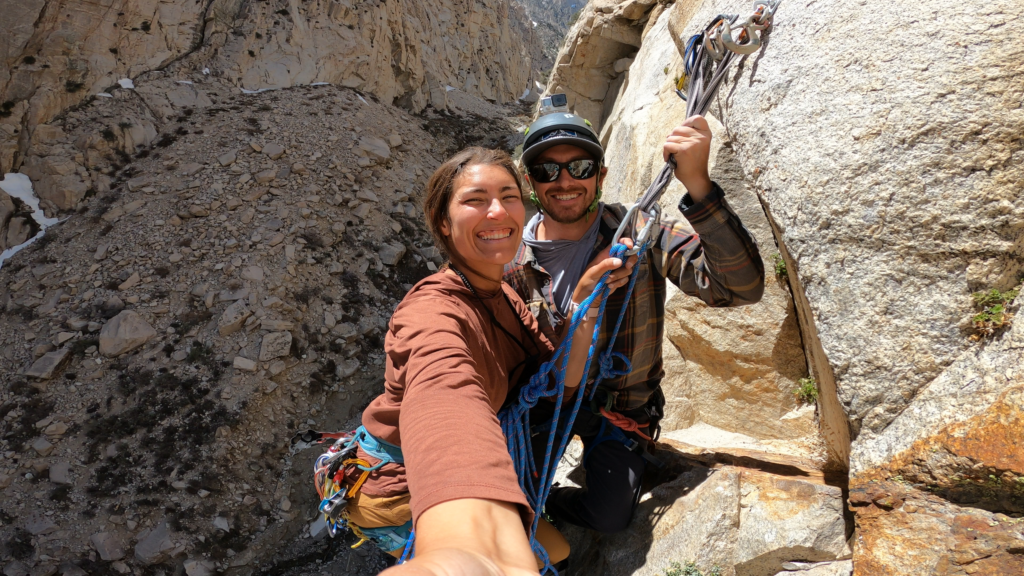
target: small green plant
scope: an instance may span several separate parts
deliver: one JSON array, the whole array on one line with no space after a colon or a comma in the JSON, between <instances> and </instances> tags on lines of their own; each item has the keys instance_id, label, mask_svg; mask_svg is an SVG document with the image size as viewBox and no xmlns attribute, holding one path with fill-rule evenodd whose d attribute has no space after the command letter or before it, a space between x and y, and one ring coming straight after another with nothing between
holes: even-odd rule
<instances>
[{"instance_id":1,"label":"small green plant","mask_svg":"<svg viewBox=\"0 0 1024 576\"><path fill-rule=\"evenodd\" d=\"M65 84L65 88L68 93L74 93L80 91L84 87L84 83L75 81L68 80Z\"/></svg>"},{"instance_id":2,"label":"small green plant","mask_svg":"<svg viewBox=\"0 0 1024 576\"><path fill-rule=\"evenodd\" d=\"M188 362L195 364L196 363L202 362L212 355L212 349L200 341L197 340L192 342L187 358Z\"/></svg>"},{"instance_id":3,"label":"small green plant","mask_svg":"<svg viewBox=\"0 0 1024 576\"><path fill-rule=\"evenodd\" d=\"M127 121L122 121L118 123L118 127L123 130L127 130L132 128L134 124L130 121L125 120Z\"/></svg>"},{"instance_id":4,"label":"small green plant","mask_svg":"<svg viewBox=\"0 0 1024 576\"><path fill-rule=\"evenodd\" d=\"M663 572L663 576L721 576L721 568L715 564L706 574L697 567L695 562L686 562L684 565L674 561L670 563L670 568Z\"/></svg>"},{"instance_id":5,"label":"small green plant","mask_svg":"<svg viewBox=\"0 0 1024 576\"><path fill-rule=\"evenodd\" d=\"M772 257L773 262L776 276L780 278L785 278L788 274L786 263L780 253L775 253Z\"/></svg>"},{"instance_id":6,"label":"small green plant","mask_svg":"<svg viewBox=\"0 0 1024 576\"><path fill-rule=\"evenodd\" d=\"M972 340L977 340L983 337L991 335L997 330L1008 326L1014 315L1009 309L1010 304L1020 293L1021 285L1004 292L994 289L977 292L972 295L975 308L978 312L972 317L972 322L976 331L971 337Z\"/></svg>"},{"instance_id":7,"label":"small green plant","mask_svg":"<svg viewBox=\"0 0 1024 576\"><path fill-rule=\"evenodd\" d=\"M815 404L819 395L815 379L812 377L806 377L798 380L798 387L794 393L798 401L799 402L807 404Z\"/></svg>"},{"instance_id":8,"label":"small green plant","mask_svg":"<svg viewBox=\"0 0 1024 576\"><path fill-rule=\"evenodd\" d=\"M663 69L663 73L667 75L669 72L669 67L667 66L666 65Z\"/></svg>"},{"instance_id":9,"label":"small green plant","mask_svg":"<svg viewBox=\"0 0 1024 576\"><path fill-rule=\"evenodd\" d=\"M116 141L116 135L110 128L106 128L101 131L101 135L103 139L109 142L113 142Z\"/></svg>"}]
</instances>

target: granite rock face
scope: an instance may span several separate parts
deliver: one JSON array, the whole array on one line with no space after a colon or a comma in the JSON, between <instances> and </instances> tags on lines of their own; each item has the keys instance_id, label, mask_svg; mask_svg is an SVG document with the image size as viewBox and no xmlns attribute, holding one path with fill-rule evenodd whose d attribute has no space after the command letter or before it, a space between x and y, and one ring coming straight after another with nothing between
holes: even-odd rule
<instances>
[{"instance_id":1,"label":"granite rock face","mask_svg":"<svg viewBox=\"0 0 1024 576\"><path fill-rule=\"evenodd\" d=\"M646 25L652 25L665 6L649 0L593 0L583 8L576 22L569 31L550 75L546 93L563 93L567 95L570 109L590 120L599 130L615 101L615 97L626 77L623 61L633 57L640 48Z\"/></svg>"},{"instance_id":2,"label":"granite rock face","mask_svg":"<svg viewBox=\"0 0 1024 576\"><path fill-rule=\"evenodd\" d=\"M711 176L725 189L730 204L756 239L767 272L765 293L758 305L716 310L672 288L667 304L665 358L667 375L662 384L666 394L666 417L662 424L666 431L687 428L699 423L761 439L804 439L800 448L813 453L818 442L813 411L801 410L793 393L799 379L808 374L796 312L787 282L774 274L773 254L778 254L772 230L753 187L746 180L725 128L712 118L714 141ZM671 50L670 70L683 64L672 48L667 16L652 25L601 133L606 146L609 171L605 184L605 199L629 204L641 195L663 164L660 147L671 128L685 120L685 105L675 93L673 83L665 81L666 46ZM668 217L683 219L675 207L686 190L674 180L661 201Z\"/></svg>"},{"instance_id":3,"label":"granite rock face","mask_svg":"<svg viewBox=\"0 0 1024 576\"><path fill-rule=\"evenodd\" d=\"M4 34L0 42L0 174L24 167L34 181L46 179L36 190L57 209L72 209L90 190L103 186L85 158L75 159L75 151L64 149L47 124L65 110L98 95L122 99L145 98L149 113L163 119L177 108L210 106L211 102L188 80L160 90L130 82L158 69L181 78L194 71L223 79L251 91L327 82L356 89L418 113L427 106L446 108L448 86L495 103L514 101L536 82L534 61L543 58L522 5L506 0L467 2L393 0L366 5L346 0L316 3L287 2L287 7L237 0L143 2L105 1L102 9L80 0L3 0ZM155 140L152 117L122 118L102 139L130 154Z\"/></svg>"},{"instance_id":4,"label":"granite rock face","mask_svg":"<svg viewBox=\"0 0 1024 576\"><path fill-rule=\"evenodd\" d=\"M725 312L671 302L666 337L666 390L694 390L693 397L669 393L670 424L681 427L696 422L746 434L730 411L703 410L716 391L735 408L741 390L749 401L758 385L731 386L729 378L751 366L753 343L773 352L754 373L798 376L799 362L779 362L778 351L801 347L818 389L817 422L831 468L849 470L852 493L892 479L908 497L854 503L858 533L854 563L856 574L903 574L1016 573L1019 545L1011 536L1021 511L1022 333L1019 319L987 336L975 331L973 292L1014 289L1024 274L1024 146L1018 136L1024 129L1024 47L1010 39L1024 31L1022 6L1012 2L979 5L926 2L912 10L929 18L915 19L902 4L868 1L855 5L782 6L762 52L737 60L712 109L714 177L725 185L728 198L758 240L766 260L777 250L787 274L766 289L765 302L750 308L762 325L746 332L742 310ZM605 193L628 202L639 195L662 164L660 145L669 129L682 120L684 103L673 93L685 42L719 13L737 11L731 2L677 2L646 26L642 41L614 97L605 93L601 138L608 148L609 174ZM714 334L733 335L719 358L733 354L724 367L706 352ZM572 92L601 89L601 83L576 70ZM974 545L964 541L976 521L990 526ZM674 184L662 205L671 207L681 191ZM593 103L575 104L577 113L593 114ZM904 505L912 500L931 503L924 517L921 504ZM598 32L573 29L581 40ZM774 339L788 347L763 347ZM750 427L775 433L758 421Z\"/></svg>"},{"instance_id":5,"label":"granite rock face","mask_svg":"<svg viewBox=\"0 0 1024 576\"><path fill-rule=\"evenodd\" d=\"M570 564L571 574L660 575L675 562L693 562L706 573L717 565L723 575L775 576L787 561L831 562L849 557L840 488L823 484L820 478L782 476L752 468L728 466L713 469L696 464L687 457L675 451L673 442L669 439L658 453L675 478L656 487L643 497L633 521L624 532L610 535L591 534L579 529L569 529L567 535L573 548Z\"/></svg>"}]
</instances>

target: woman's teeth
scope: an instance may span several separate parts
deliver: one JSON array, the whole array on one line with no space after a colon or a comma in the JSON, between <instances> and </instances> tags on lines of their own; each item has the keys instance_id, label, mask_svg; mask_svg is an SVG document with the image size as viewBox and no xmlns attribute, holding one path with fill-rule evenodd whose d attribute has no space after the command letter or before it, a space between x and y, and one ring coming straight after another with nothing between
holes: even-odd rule
<instances>
[{"instance_id":1,"label":"woman's teeth","mask_svg":"<svg viewBox=\"0 0 1024 576\"><path fill-rule=\"evenodd\" d=\"M479 237L486 240L494 240L506 238L511 235L511 229L507 229L503 230L498 230L482 232L478 234Z\"/></svg>"}]
</instances>

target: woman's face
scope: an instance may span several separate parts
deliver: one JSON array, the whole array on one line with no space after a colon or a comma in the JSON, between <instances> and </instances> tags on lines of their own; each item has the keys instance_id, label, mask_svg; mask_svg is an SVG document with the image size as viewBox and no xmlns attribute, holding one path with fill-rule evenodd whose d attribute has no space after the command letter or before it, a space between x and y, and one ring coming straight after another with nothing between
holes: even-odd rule
<instances>
[{"instance_id":1,"label":"woman's face","mask_svg":"<svg viewBox=\"0 0 1024 576\"><path fill-rule=\"evenodd\" d=\"M514 178L503 167L495 165L471 165L464 168L453 184L453 191L449 207L449 222L442 223L441 231L449 240L450 248L467 264L479 272L494 275L498 267L497 276L501 274L500 268L512 260L520 244L525 214L521 193Z\"/></svg>"}]
</instances>

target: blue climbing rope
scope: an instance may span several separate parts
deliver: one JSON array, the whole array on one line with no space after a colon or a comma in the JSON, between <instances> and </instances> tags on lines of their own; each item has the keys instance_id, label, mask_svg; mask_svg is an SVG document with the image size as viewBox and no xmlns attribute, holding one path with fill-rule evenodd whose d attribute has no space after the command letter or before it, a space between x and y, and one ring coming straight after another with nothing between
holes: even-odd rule
<instances>
[{"instance_id":1,"label":"blue climbing rope","mask_svg":"<svg viewBox=\"0 0 1024 576\"><path fill-rule=\"evenodd\" d=\"M583 301L572 316L567 336L560 344L551 360L541 365L539 370L520 391L518 401L502 410L498 415L517 474L520 486L534 512L534 518L529 533L531 549L545 563L540 572L556 574L545 549L536 539L538 523L552 486L556 469L572 433L572 427L584 396L582 392L578 394L571 410L562 419L562 410L569 353L576 330L596 301L599 310L580 385L584 385L595 353L610 289L606 283L610 271L604 274L590 296ZM598 384L605 378L630 373L630 362L624 355L612 351L636 282L641 262L637 262L631 274L623 305L606 349L599 358L600 373L587 399L592 397ZM541 398L553 398L555 407L548 435L543 463L539 470L534 458L530 434L529 412ZM610 250L610 257L626 259L627 246L617 242ZM613 370L614 357L622 360L626 366L625 371ZM642 262L649 244L649 240L640 246L639 257Z\"/></svg>"}]
</instances>

